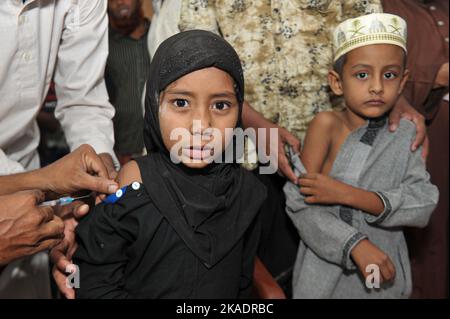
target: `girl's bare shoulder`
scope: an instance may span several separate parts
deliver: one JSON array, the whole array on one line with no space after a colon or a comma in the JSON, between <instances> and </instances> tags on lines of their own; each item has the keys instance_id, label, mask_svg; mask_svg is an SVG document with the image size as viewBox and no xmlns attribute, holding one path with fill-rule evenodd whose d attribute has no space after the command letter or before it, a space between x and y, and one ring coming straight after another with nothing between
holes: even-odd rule
<instances>
[{"instance_id":1,"label":"girl's bare shoulder","mask_svg":"<svg viewBox=\"0 0 450 319\"><path fill-rule=\"evenodd\" d=\"M117 183L119 183L119 187L125 186L130 184L136 181L142 183L142 179L140 171L137 162L132 160L123 166L120 170L116 178Z\"/></svg>"}]
</instances>

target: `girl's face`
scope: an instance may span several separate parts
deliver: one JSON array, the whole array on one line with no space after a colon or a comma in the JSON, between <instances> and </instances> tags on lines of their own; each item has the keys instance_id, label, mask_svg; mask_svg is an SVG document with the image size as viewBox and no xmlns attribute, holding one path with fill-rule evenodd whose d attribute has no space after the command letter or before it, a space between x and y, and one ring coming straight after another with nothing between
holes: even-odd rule
<instances>
[{"instance_id":1,"label":"girl's face","mask_svg":"<svg viewBox=\"0 0 450 319\"><path fill-rule=\"evenodd\" d=\"M208 165L215 157L220 156L232 139L233 131L237 123L239 111L239 107L234 88L234 82L230 75L219 69L210 67L187 74L170 84L161 94L159 108L159 118L161 134L165 147L171 152L171 156L174 156L185 165L192 168L202 168Z\"/></svg>"}]
</instances>

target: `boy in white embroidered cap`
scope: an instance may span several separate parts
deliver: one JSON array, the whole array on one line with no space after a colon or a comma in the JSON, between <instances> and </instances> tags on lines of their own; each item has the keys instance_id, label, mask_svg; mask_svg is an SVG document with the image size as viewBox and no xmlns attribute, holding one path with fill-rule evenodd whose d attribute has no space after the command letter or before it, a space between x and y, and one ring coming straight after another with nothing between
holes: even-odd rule
<instances>
[{"instance_id":1,"label":"boy in white embroidered cap","mask_svg":"<svg viewBox=\"0 0 450 319\"><path fill-rule=\"evenodd\" d=\"M308 173L300 176L299 181L300 189L292 183L286 184L287 212L300 232L301 240L294 272L293 295L298 298L401 298L409 296L411 289L410 267L407 249L402 230L403 226L422 227L426 225L438 199L438 190L430 181L419 153L414 153L408 148L415 135L414 124L406 120L401 121L399 130L393 134L389 134L386 119L400 96L408 76L406 66L406 23L401 17L388 14L372 14L342 22L336 29L333 36L335 65L329 73L329 83L333 93L344 97L345 109L319 113L309 125L301 157Z\"/></svg>"}]
</instances>

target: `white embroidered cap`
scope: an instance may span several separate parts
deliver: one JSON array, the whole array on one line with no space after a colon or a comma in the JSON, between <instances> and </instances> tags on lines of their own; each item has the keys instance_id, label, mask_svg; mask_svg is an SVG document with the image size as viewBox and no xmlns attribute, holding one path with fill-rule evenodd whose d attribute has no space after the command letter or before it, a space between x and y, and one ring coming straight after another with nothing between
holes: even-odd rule
<instances>
[{"instance_id":1,"label":"white embroidered cap","mask_svg":"<svg viewBox=\"0 0 450 319\"><path fill-rule=\"evenodd\" d=\"M396 15L381 13L375 13L346 20L337 26L333 33L334 61L338 60L343 55L356 48L373 44L391 44L399 46L407 51L406 42L407 44L407 25L404 19Z\"/></svg>"}]
</instances>

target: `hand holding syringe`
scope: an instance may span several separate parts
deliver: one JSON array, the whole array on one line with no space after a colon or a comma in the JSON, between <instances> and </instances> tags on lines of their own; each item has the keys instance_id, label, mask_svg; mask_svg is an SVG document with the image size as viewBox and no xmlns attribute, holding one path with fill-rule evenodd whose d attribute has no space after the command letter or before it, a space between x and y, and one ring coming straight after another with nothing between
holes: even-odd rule
<instances>
[{"instance_id":1,"label":"hand holding syringe","mask_svg":"<svg viewBox=\"0 0 450 319\"><path fill-rule=\"evenodd\" d=\"M299 154L295 153L295 152L291 146L289 145L286 150L287 152L287 156L290 163L291 167L296 175L299 176L303 174L307 174L307 173L306 169L301 161Z\"/></svg>"},{"instance_id":2,"label":"hand holding syringe","mask_svg":"<svg viewBox=\"0 0 450 319\"><path fill-rule=\"evenodd\" d=\"M91 193L88 194L83 196L75 197L68 196L59 198L60 199L51 200L43 202L39 205L39 207L50 206L63 206L68 205L77 200L78 200L90 197L93 194Z\"/></svg>"}]
</instances>

